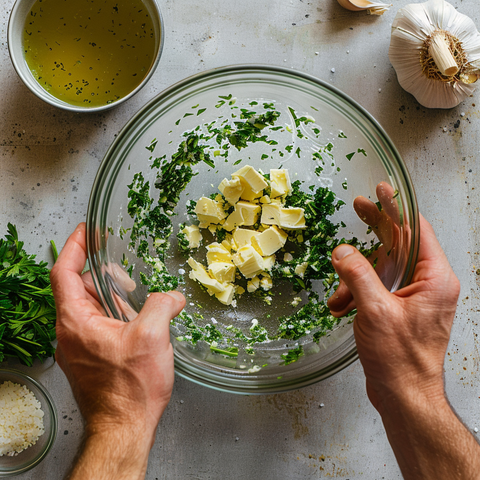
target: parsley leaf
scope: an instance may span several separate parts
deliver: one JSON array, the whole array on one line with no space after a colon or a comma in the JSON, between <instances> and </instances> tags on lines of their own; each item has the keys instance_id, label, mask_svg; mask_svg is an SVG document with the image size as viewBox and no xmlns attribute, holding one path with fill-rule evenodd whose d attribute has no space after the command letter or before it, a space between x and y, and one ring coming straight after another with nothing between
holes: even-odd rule
<instances>
[{"instance_id":1,"label":"parsley leaf","mask_svg":"<svg viewBox=\"0 0 480 480\"><path fill-rule=\"evenodd\" d=\"M23 248L23 242L19 241L16 227L8 222L8 233L4 239L0 239L0 363L9 357L18 358L23 364L31 366L35 359L43 360L54 355L55 349L51 343L56 338L55 333L56 310L46 262L37 263L34 255L28 255Z\"/></svg>"}]
</instances>

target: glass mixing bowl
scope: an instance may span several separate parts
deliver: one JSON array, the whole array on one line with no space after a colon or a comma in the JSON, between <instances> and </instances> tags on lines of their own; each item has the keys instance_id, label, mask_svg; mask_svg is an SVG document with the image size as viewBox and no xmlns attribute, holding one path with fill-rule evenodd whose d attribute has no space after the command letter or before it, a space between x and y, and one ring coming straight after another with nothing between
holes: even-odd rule
<instances>
[{"instance_id":1,"label":"glass mixing bowl","mask_svg":"<svg viewBox=\"0 0 480 480\"><path fill-rule=\"evenodd\" d=\"M265 172L272 168L286 168L293 180L304 181L303 186L316 185L330 188L345 204L333 217L334 222L342 225L337 235L348 239L354 236L370 245L377 239L359 218L352 205L355 198L363 196L377 203L377 185L386 181L392 188L391 203L395 205L395 235L388 254L377 266L379 276L390 291L395 291L410 282L415 265L419 241L418 213L414 190L406 168L397 151L381 127L362 107L333 87L309 75L273 66L231 66L204 72L173 85L151 101L128 122L109 149L100 167L92 189L87 216L87 241L91 270L100 299L109 315L124 321L131 321L141 309L148 292L141 275L151 275L151 268L136 257L135 250L129 247L129 231L134 221L128 213L129 188L136 173L141 172L152 187L151 196L155 196L153 185L158 180L151 162L165 154L169 158L177 151L185 133L206 125L219 125L235 110L239 114L243 110L267 111L272 104L281 114L278 123L282 129L268 132L275 138L275 145L256 142L239 151L233 148L225 160L219 144L210 146L215 167L200 163L193 167L196 174L181 194L173 216L174 231L166 263L170 273L176 275L190 269L177 247L176 233L180 222L188 222L186 203L215 193L222 179L247 163ZM176 373L202 385L225 391L250 394L280 392L312 384L339 371L357 359L351 317L347 317L316 342L313 331L295 341L282 339L256 345L254 355L248 355L240 341L238 355L218 354L207 342L200 341L194 345L186 340L181 322L171 326L171 340L174 348ZM223 305L211 297L185 274L185 281L178 287L187 297L186 313L197 314L202 327L214 324L228 334L224 327L232 326L248 332L252 319L260 319L269 331L278 327L278 317L293 311L291 285L282 285L270 305L263 300L243 294L235 307ZM316 174L312 151L328 153L323 160L323 172ZM301 346L303 354L292 364L285 360L285 353ZM130 278L124 270L133 266ZM317 285L319 293L324 295L323 287Z\"/></svg>"}]
</instances>

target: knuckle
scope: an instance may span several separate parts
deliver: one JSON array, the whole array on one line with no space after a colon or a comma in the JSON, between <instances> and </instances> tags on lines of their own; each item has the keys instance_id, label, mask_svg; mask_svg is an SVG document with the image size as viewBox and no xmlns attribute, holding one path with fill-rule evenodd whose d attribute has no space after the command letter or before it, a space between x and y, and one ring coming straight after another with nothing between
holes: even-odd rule
<instances>
[{"instance_id":1,"label":"knuckle","mask_svg":"<svg viewBox=\"0 0 480 480\"><path fill-rule=\"evenodd\" d=\"M136 326L136 337L139 339L144 340L150 338L152 335L152 325L146 322L139 322Z\"/></svg>"},{"instance_id":2,"label":"knuckle","mask_svg":"<svg viewBox=\"0 0 480 480\"><path fill-rule=\"evenodd\" d=\"M371 267L367 262L354 261L356 262L352 262L347 266L345 274L354 282L358 281L362 279L368 274Z\"/></svg>"},{"instance_id":3,"label":"knuckle","mask_svg":"<svg viewBox=\"0 0 480 480\"><path fill-rule=\"evenodd\" d=\"M152 293L151 295L152 299L159 308L164 309L172 310L175 306L176 303L175 299L171 296L165 293L160 293L156 292L158 293Z\"/></svg>"},{"instance_id":4,"label":"knuckle","mask_svg":"<svg viewBox=\"0 0 480 480\"><path fill-rule=\"evenodd\" d=\"M455 298L455 300L458 299L458 298L460 294L461 286L459 279L454 275L452 280L451 287L452 294Z\"/></svg>"}]
</instances>

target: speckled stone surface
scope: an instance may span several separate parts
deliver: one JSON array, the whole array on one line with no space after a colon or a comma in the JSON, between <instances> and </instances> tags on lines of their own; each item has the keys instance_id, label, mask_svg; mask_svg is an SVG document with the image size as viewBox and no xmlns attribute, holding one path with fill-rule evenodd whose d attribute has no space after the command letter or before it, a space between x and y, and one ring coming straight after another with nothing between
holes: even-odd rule
<instances>
[{"instance_id":1,"label":"speckled stone surface","mask_svg":"<svg viewBox=\"0 0 480 480\"><path fill-rule=\"evenodd\" d=\"M7 24L13 1L5 0L0 3L0 235L5 234L7 221L15 222L28 251L37 254L39 259L52 260L48 243L53 237L60 247L76 224L85 218L91 185L103 156L118 131L141 106L166 87L190 75L210 68L238 63L262 63L285 66L312 74L338 87L365 107L382 124L402 155L413 179L421 211L432 224L463 287L445 365L447 392L452 405L469 428L480 427L480 398L478 337L480 269L478 222L480 127L480 92L451 110L426 110L399 86L388 56L391 23L397 9L410 2L399 0L382 18L346 11L333 0L246 0L242 2L169 0L159 2L165 19L165 45L159 67L145 88L132 99L107 113L78 115L62 111L43 103L22 84L9 61L6 37ZM208 479L263 480L330 478L389 480L402 478L378 415L366 397L362 366L357 362L333 377L315 385L289 393L265 396L237 396L210 390L177 377L171 402L159 425L156 442L151 452L147 479ZM8 362L41 380L54 397L60 415L57 442L44 462L18 479L60 479L66 475L82 439L82 421L66 379L58 366L51 362L28 369ZM479 7L475 0L456 0L451 3L480 26Z\"/></svg>"}]
</instances>

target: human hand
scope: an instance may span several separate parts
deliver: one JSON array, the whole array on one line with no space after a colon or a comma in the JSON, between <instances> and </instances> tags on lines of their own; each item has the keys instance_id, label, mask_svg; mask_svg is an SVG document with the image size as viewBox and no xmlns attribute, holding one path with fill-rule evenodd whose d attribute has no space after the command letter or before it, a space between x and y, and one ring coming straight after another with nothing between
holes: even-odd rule
<instances>
[{"instance_id":1,"label":"human hand","mask_svg":"<svg viewBox=\"0 0 480 480\"><path fill-rule=\"evenodd\" d=\"M379 200L380 208L370 200L362 196L356 197L353 203L354 210L362 221L369 226L382 245L366 258L375 268L375 272L385 286L390 287L395 276L396 264L401 251L399 244L400 236L400 216L394 190L387 182L380 182L376 188L376 195ZM330 298L329 305L339 317L345 315L355 308L355 302L350 291L344 281L341 279L334 295Z\"/></svg>"},{"instance_id":2,"label":"human hand","mask_svg":"<svg viewBox=\"0 0 480 480\"><path fill-rule=\"evenodd\" d=\"M373 405L380 413L388 438L405 480L436 480L440 478L477 478L480 467L480 445L455 414L444 395L443 364L460 290L460 286L428 222L420 215L420 244L417 262L411 284L391 294L380 277L389 285L389 271L399 256L403 255L400 236L398 207L392 187L383 182L377 186L377 196L382 206L381 210L374 203L363 197L358 197L354 203L354 208L361 219L371 227L383 244L368 260L351 245L340 245L332 252L332 263L341 279L340 285L327 303L335 316L340 317L356 307L357 314L354 320L354 332L358 353L366 375L367 393ZM374 258L375 270L371 265Z\"/></svg>"},{"instance_id":3,"label":"human hand","mask_svg":"<svg viewBox=\"0 0 480 480\"><path fill-rule=\"evenodd\" d=\"M411 284L393 293L387 290L368 261L353 246L339 245L332 254L332 263L344 286L331 296L328 302L332 314L339 317L356 306L357 312L354 322L354 331L358 354L364 368L367 381L367 392L373 405L382 413L386 404L394 398L420 392L429 397L444 396L443 373L443 364L460 288L458 280L454 274L441 248L429 223L420 216L420 245L418 259ZM395 221L386 230L395 235ZM374 215L372 210L367 215Z\"/></svg>"},{"instance_id":4,"label":"human hand","mask_svg":"<svg viewBox=\"0 0 480 480\"><path fill-rule=\"evenodd\" d=\"M169 327L170 320L182 310L185 304L184 296L177 292L151 294L137 317L128 323L106 317L96 297L90 274L80 275L86 261L85 224L80 224L68 240L51 272L51 280L57 308L57 334L58 344L56 356L58 363L68 378L82 414L85 419L87 436L111 432L120 429L150 449L158 422L170 398L173 385L173 350L170 342Z\"/></svg>"}]
</instances>

